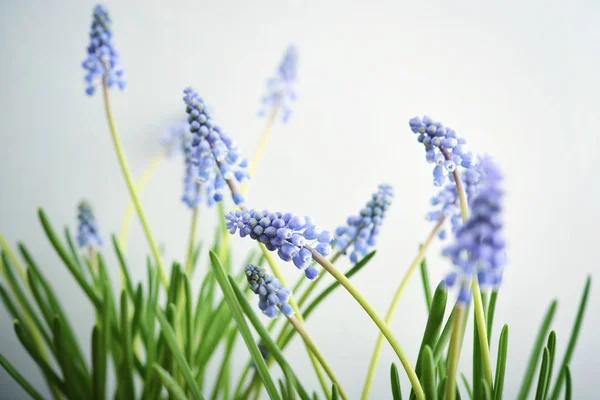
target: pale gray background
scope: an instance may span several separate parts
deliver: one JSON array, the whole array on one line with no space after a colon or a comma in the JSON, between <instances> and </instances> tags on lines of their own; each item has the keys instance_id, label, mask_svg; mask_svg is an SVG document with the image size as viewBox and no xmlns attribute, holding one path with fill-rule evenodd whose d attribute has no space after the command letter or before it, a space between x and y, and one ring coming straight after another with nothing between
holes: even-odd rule
<instances>
[{"instance_id":1,"label":"pale gray background","mask_svg":"<svg viewBox=\"0 0 600 400\"><path fill-rule=\"evenodd\" d=\"M469 140L474 151L493 153L506 173L506 223L510 259L495 321L511 325L506 398L514 398L541 318L553 296L561 298L554 326L558 335L558 353L561 358L586 275L598 271L598 226L600 222L598 180L599 91L600 5L597 1L533 1L429 3L390 1L152 1L111 1L115 36L131 84L125 93L114 93L115 113L133 172L138 176L159 149L158 138L168 125L182 117L182 88L193 84L213 107L218 120L236 139L249 157L265 122L255 117L266 77L273 72L288 42L298 45L300 53L299 100L291 125L277 126L249 197L249 205L312 215L323 226L333 228L359 209L380 182L391 182L398 194L382 232L377 260L354 281L383 315L404 272L431 226L422 220L433 192L431 169L407 124L410 117L427 113L448 124ZM43 205L57 227L67 224L74 228L77 203L83 195L93 202L104 235L118 230L128 195L111 143L100 97L86 98L80 64L86 53L92 1L29 1L3 0L0 4L0 117L1 231L12 244L24 239L60 292L87 350L93 314L83 295L50 248L37 221L36 207ZM336 292L308 323L310 329L353 399L359 397L377 331L360 307L343 291ZM182 164L178 157L162 168L143 197L151 225L170 258L182 258L187 241L189 211L180 203ZM600 327L597 288L593 285L589 311L572 366L576 398L593 398L597 391L600 349L595 332ZM425 309L419 281L413 280L391 326L414 360L425 319ZM0 309L0 350L40 388L41 376L15 338L8 314ZM371 398L390 399L388 368L395 355L386 345ZM301 344L297 342L286 352L309 387L319 387ZM136 279L144 278L145 240L137 223L134 228L130 258ZM438 280L448 268L436 241L430 256L432 280ZM4 371L0 371L0 398L11 399L25 396ZM470 328L460 368L470 375ZM202 234L210 236L215 219L212 212L202 220ZM290 280L297 276L292 265L282 265ZM245 348L238 347L237 365L246 360ZM236 238L233 245L246 250L251 244ZM108 253L114 278L118 275L113 255ZM497 347L499 323L491 346Z\"/></svg>"}]
</instances>

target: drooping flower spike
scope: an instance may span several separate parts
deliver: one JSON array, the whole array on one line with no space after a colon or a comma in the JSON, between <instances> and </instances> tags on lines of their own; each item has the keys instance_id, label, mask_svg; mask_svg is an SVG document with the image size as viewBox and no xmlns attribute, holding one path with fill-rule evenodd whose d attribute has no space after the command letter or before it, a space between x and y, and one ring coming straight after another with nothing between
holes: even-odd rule
<instances>
[{"instance_id":1,"label":"drooping flower spike","mask_svg":"<svg viewBox=\"0 0 600 400\"><path fill-rule=\"evenodd\" d=\"M78 227L77 240L80 248L89 247L97 248L103 244L103 240L99 234L97 223L90 204L84 200L80 202L78 209Z\"/></svg>"},{"instance_id":2,"label":"drooping flower spike","mask_svg":"<svg viewBox=\"0 0 600 400\"><path fill-rule=\"evenodd\" d=\"M259 307L264 314L271 318L277 317L280 310L284 315L289 316L294 315L294 310L287 302L292 292L287 288L283 287L278 279L266 273L264 268L248 264L245 269L247 280L251 290L259 296ZM268 357L268 350L265 355Z\"/></svg>"},{"instance_id":3,"label":"drooping flower spike","mask_svg":"<svg viewBox=\"0 0 600 400\"><path fill-rule=\"evenodd\" d=\"M292 113L292 108L297 96L296 91L298 60L298 52L296 46L290 45L287 49L275 75L267 80L267 91L262 100L262 107L259 113L260 116L264 116L269 108L275 112L280 106L283 112L282 119L284 123L289 121Z\"/></svg>"},{"instance_id":4,"label":"drooping flower spike","mask_svg":"<svg viewBox=\"0 0 600 400\"><path fill-rule=\"evenodd\" d=\"M459 302L468 303L471 297L471 281L476 278L482 286L496 287L500 285L506 260L506 244L503 234L502 212L503 208L502 201L504 193L502 187L503 175L490 157L486 156L480 162L481 179L479 193L474 196L471 205L471 215L467 222L457 230L455 242L443 250L443 254L451 259L455 269L446 276L445 282L448 287L460 286Z\"/></svg>"},{"instance_id":5,"label":"drooping flower spike","mask_svg":"<svg viewBox=\"0 0 600 400\"><path fill-rule=\"evenodd\" d=\"M349 247L354 247L350 255L351 262L356 263L370 251L376 244L382 223L393 198L393 190L391 186L386 184L381 184L366 205L359 214L348 217L346 226L341 226L336 229L335 234L334 246L340 250L345 252Z\"/></svg>"},{"instance_id":6,"label":"drooping flower spike","mask_svg":"<svg viewBox=\"0 0 600 400\"><path fill-rule=\"evenodd\" d=\"M441 187L438 193L432 197L431 202L433 210L427 214L426 219L435 222L444 217L450 221L453 233L462 225L462 219L457 188L453 173L460 173L466 194L468 204L478 190L478 183L480 179L479 160L475 154L468 150L466 140L458 136L455 131L424 115L423 119L419 117L412 118L409 122L412 131L418 135L418 141L424 144L425 148L427 161L436 164L433 171L434 185ZM446 232L443 228L438 235L442 239L446 239Z\"/></svg>"},{"instance_id":7,"label":"drooping flower spike","mask_svg":"<svg viewBox=\"0 0 600 400\"><path fill-rule=\"evenodd\" d=\"M83 61L82 65L86 72L85 79L87 86L86 93L91 96L95 93L97 84L105 78L109 87L117 86L122 90L126 88L125 72L121 66L120 61L120 56L114 45L114 41L112 29L112 22L107 7L98 4L94 9L93 16L93 20L90 33L90 43L87 49L87 58Z\"/></svg>"},{"instance_id":8,"label":"drooping flower spike","mask_svg":"<svg viewBox=\"0 0 600 400\"><path fill-rule=\"evenodd\" d=\"M311 264L313 260L312 251L315 251L322 255L330 254L333 236L330 232L321 230L313 221L311 217L303 217L288 213L271 213L266 210L262 211L250 210L243 210L227 213L225 217L227 221L227 227L232 235L238 230L241 237L249 237L265 244L266 248L271 251L277 250L278 257L287 262L292 261L297 268L304 271L307 278L312 280L318 276L318 271Z\"/></svg>"},{"instance_id":9,"label":"drooping flower spike","mask_svg":"<svg viewBox=\"0 0 600 400\"><path fill-rule=\"evenodd\" d=\"M189 146L190 154L190 162L198 168L198 178L201 184L213 189L206 189L215 193L211 197L217 202L223 200L223 194L226 184L231 189L233 199L236 205L244 204L244 199L241 193L235 189L235 181L241 183L249 179L249 175L247 171L248 162L241 154L238 146L212 119L203 100L193 88L184 89L184 100L188 117L189 129L192 135L191 142Z\"/></svg>"}]
</instances>

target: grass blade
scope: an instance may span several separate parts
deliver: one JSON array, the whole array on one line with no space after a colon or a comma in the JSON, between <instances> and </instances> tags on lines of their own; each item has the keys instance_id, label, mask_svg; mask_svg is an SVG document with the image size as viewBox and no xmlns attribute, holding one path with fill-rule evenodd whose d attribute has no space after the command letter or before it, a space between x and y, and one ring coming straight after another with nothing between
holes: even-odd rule
<instances>
[{"instance_id":1,"label":"grass blade","mask_svg":"<svg viewBox=\"0 0 600 400\"><path fill-rule=\"evenodd\" d=\"M237 300L223 268L216 254L211 251L210 254L211 261L216 278L226 299L241 334L252 356L258 372L265 386L270 397L277 400L280 399L277 389L270 375L264 360L261 355L257 345L251 334L239 304Z\"/></svg>"},{"instance_id":2,"label":"grass blade","mask_svg":"<svg viewBox=\"0 0 600 400\"><path fill-rule=\"evenodd\" d=\"M103 345L103 337L104 333L101 328L97 323L92 330L92 400L103 400L107 397L105 395L106 367L106 357Z\"/></svg>"},{"instance_id":3,"label":"grass blade","mask_svg":"<svg viewBox=\"0 0 600 400\"><path fill-rule=\"evenodd\" d=\"M549 357L547 377L547 381L545 385L545 390L542 398L545 399L548 397L549 388L551 387L552 374L555 357L556 349L556 335L555 331L551 331L548 339L547 346L549 353Z\"/></svg>"},{"instance_id":4,"label":"grass blade","mask_svg":"<svg viewBox=\"0 0 600 400\"><path fill-rule=\"evenodd\" d=\"M180 372L181 372L185 380L187 388L189 389L192 396L195 400L199 400L204 399L194 379L190 368L185 358L178 345L176 336L163 311L159 309L156 309L156 315L162 330L162 334L172 354ZM171 287L176 286L172 284Z\"/></svg>"},{"instance_id":5,"label":"grass blade","mask_svg":"<svg viewBox=\"0 0 600 400\"><path fill-rule=\"evenodd\" d=\"M395 363L391 363L390 374L390 378L391 386L392 390L393 400L402 400L400 381L397 367L396 367Z\"/></svg>"},{"instance_id":6,"label":"grass blade","mask_svg":"<svg viewBox=\"0 0 600 400\"><path fill-rule=\"evenodd\" d=\"M33 399L38 400L45 400L42 396L13 366L1 353L0 356L0 364L5 370Z\"/></svg>"},{"instance_id":7,"label":"grass blade","mask_svg":"<svg viewBox=\"0 0 600 400\"><path fill-rule=\"evenodd\" d=\"M498 291L493 289L490 299L489 305L487 309L487 329L488 345L491 345L491 340L495 310L497 301Z\"/></svg>"},{"instance_id":8,"label":"grass blade","mask_svg":"<svg viewBox=\"0 0 600 400\"><path fill-rule=\"evenodd\" d=\"M425 398L429 400L437 400L437 393L435 383L436 379L435 364L433 358L433 354L429 345L425 345L422 356L421 361L421 380L423 389L425 394Z\"/></svg>"},{"instance_id":9,"label":"grass blade","mask_svg":"<svg viewBox=\"0 0 600 400\"><path fill-rule=\"evenodd\" d=\"M119 379L122 384L119 393L127 399L135 399L135 393L133 373L133 346L131 328L129 320L128 299L126 291L123 289L120 299L120 317L121 323L120 328L121 334L122 360L122 367L120 371Z\"/></svg>"},{"instance_id":10,"label":"grass blade","mask_svg":"<svg viewBox=\"0 0 600 400\"><path fill-rule=\"evenodd\" d=\"M572 382L570 368L567 366L564 367L565 373L565 400L571 400L572 398Z\"/></svg>"},{"instance_id":11,"label":"grass blade","mask_svg":"<svg viewBox=\"0 0 600 400\"><path fill-rule=\"evenodd\" d=\"M78 253L73 241L70 231L68 227L65 227L64 230L65 238L72 257L76 264L79 268L79 270L83 272L83 267Z\"/></svg>"},{"instance_id":12,"label":"grass blade","mask_svg":"<svg viewBox=\"0 0 600 400\"><path fill-rule=\"evenodd\" d=\"M467 392L469 399L473 399L473 396L472 389L466 377L463 373L461 373L461 377L464 385L467 391Z\"/></svg>"},{"instance_id":13,"label":"grass blade","mask_svg":"<svg viewBox=\"0 0 600 400\"><path fill-rule=\"evenodd\" d=\"M591 276L588 276L586 281L576 318L562 363L559 370L560 371L550 398L553 400L557 400L561 391L565 376L566 367L570 362L576 345L586 309L591 283Z\"/></svg>"},{"instance_id":14,"label":"grass blade","mask_svg":"<svg viewBox=\"0 0 600 400\"><path fill-rule=\"evenodd\" d=\"M332 400L340 400L340 398L337 386L334 383L332 386Z\"/></svg>"},{"instance_id":15,"label":"grass blade","mask_svg":"<svg viewBox=\"0 0 600 400\"><path fill-rule=\"evenodd\" d=\"M546 313L543 321L538 332L537 338L531 353L520 390L517 398L520 400L526 400L528 396L536 369L538 360L544 346L544 341L548 334L557 306L557 301L554 300Z\"/></svg>"},{"instance_id":16,"label":"grass blade","mask_svg":"<svg viewBox=\"0 0 600 400\"><path fill-rule=\"evenodd\" d=\"M89 393L91 390L91 385L88 391L85 386L89 386L90 382L83 378L77 373L76 368L73 364L71 355L69 350L65 345L62 326L59 318L55 316L53 323L53 332L58 364L60 365L65 383L65 388L67 389L69 397L74 399L81 398L87 398Z\"/></svg>"},{"instance_id":17,"label":"grass blade","mask_svg":"<svg viewBox=\"0 0 600 400\"><path fill-rule=\"evenodd\" d=\"M549 357L549 352L547 347L544 347L543 352L542 358L542 362L539 375L536 393L535 400L543 400L544 396L544 392L546 391L546 386L548 379L548 374L547 376L548 371Z\"/></svg>"},{"instance_id":18,"label":"grass blade","mask_svg":"<svg viewBox=\"0 0 600 400\"><path fill-rule=\"evenodd\" d=\"M509 328L508 330L508 325L505 324L501 332L498 347L496 370L493 392L493 400L500 400L502 399L505 376L506 364L507 360L508 338Z\"/></svg>"},{"instance_id":19,"label":"grass blade","mask_svg":"<svg viewBox=\"0 0 600 400\"><path fill-rule=\"evenodd\" d=\"M122 276L124 281L124 285L131 300L131 301L135 301L135 294L132 282L127 264L123 253L120 247L117 237L114 235L112 235L112 240L114 249L117 255L117 256L121 270Z\"/></svg>"},{"instance_id":20,"label":"grass blade","mask_svg":"<svg viewBox=\"0 0 600 400\"><path fill-rule=\"evenodd\" d=\"M157 364L154 364L153 369L154 370L173 399L178 400L188 400L183 390L171 375L161 367Z\"/></svg>"},{"instance_id":21,"label":"grass blade","mask_svg":"<svg viewBox=\"0 0 600 400\"><path fill-rule=\"evenodd\" d=\"M420 269L425 298L428 313L430 312L432 303L432 299L431 288L429 278L427 263L425 256L420 265Z\"/></svg>"}]
</instances>

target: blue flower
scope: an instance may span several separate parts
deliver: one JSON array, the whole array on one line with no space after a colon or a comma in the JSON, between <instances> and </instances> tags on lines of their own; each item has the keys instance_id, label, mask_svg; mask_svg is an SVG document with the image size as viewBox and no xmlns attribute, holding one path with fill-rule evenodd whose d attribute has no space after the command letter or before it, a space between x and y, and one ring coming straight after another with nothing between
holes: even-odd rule
<instances>
[{"instance_id":1,"label":"blue flower","mask_svg":"<svg viewBox=\"0 0 600 400\"><path fill-rule=\"evenodd\" d=\"M262 101L262 107L259 113L260 116L264 116L267 109L271 108L275 113L280 106L283 112L282 119L284 123L289 121L292 113L292 106L295 101L297 96L296 91L298 59L298 52L295 46L290 45L287 49L275 75L267 80L267 92Z\"/></svg>"},{"instance_id":2,"label":"blue flower","mask_svg":"<svg viewBox=\"0 0 600 400\"><path fill-rule=\"evenodd\" d=\"M105 78L108 87L118 86L122 91L126 86L125 73L120 64L120 56L114 45L112 26L112 21L108 13L108 8L102 5L98 5L94 8L93 19L90 34L90 43L87 49L87 58L83 61L82 66L86 71L85 80L87 84L86 93L90 96L94 94L98 82Z\"/></svg>"},{"instance_id":3,"label":"blue flower","mask_svg":"<svg viewBox=\"0 0 600 400\"><path fill-rule=\"evenodd\" d=\"M480 164L481 179L479 193L474 196L471 205L471 215L467 222L457 230L454 243L443 250L443 254L451 259L455 268L445 278L446 285L450 287L457 285L461 288L458 301L469 303L471 295L470 288L473 277L477 278L481 285L496 287L500 285L506 260L506 243L503 236L502 207L503 190L501 186L503 179L501 172L490 157L483 157Z\"/></svg>"},{"instance_id":4,"label":"blue flower","mask_svg":"<svg viewBox=\"0 0 600 400\"><path fill-rule=\"evenodd\" d=\"M259 307L264 314L271 318L277 317L280 309L286 317L294 314L293 308L288 304L288 300L291 294L290 290L282 286L278 279L266 273L264 268L248 264L245 269L245 272L250 289L259 296Z\"/></svg>"},{"instance_id":5,"label":"blue flower","mask_svg":"<svg viewBox=\"0 0 600 400\"><path fill-rule=\"evenodd\" d=\"M222 200L225 186L229 186L235 204L240 205L244 203L244 198L235 188L235 181L242 183L250 178L247 171L248 161L242 156L238 146L212 119L203 100L194 89L189 88L184 90L184 101L187 107L189 129L192 135L189 145L189 160L197 169L197 175L199 183L207 187L207 192L212 193L212 199L217 202Z\"/></svg>"},{"instance_id":6,"label":"blue flower","mask_svg":"<svg viewBox=\"0 0 600 400\"><path fill-rule=\"evenodd\" d=\"M389 185L381 184L366 205L357 216L353 215L348 218L346 226L341 226L336 229L334 245L342 251L346 251L349 247L353 246L354 248L350 256L351 262L356 263L370 251L376 244L380 229L382 223L393 198L393 188Z\"/></svg>"},{"instance_id":7,"label":"blue flower","mask_svg":"<svg viewBox=\"0 0 600 400\"><path fill-rule=\"evenodd\" d=\"M99 247L104 243L98 232L98 226L90 204L85 200L80 202L78 209L78 223L79 223L77 236L77 240L80 247Z\"/></svg>"},{"instance_id":8,"label":"blue flower","mask_svg":"<svg viewBox=\"0 0 600 400\"><path fill-rule=\"evenodd\" d=\"M160 139L160 141L164 149L165 153L167 157L171 157L175 155L180 151L184 149L185 145L183 145L184 140L189 131L189 127L188 122L185 120L173 124L168 127L166 131Z\"/></svg>"},{"instance_id":9,"label":"blue flower","mask_svg":"<svg viewBox=\"0 0 600 400\"><path fill-rule=\"evenodd\" d=\"M239 228L240 237L250 236L251 239L257 240L265 245L268 250L273 251L277 250L278 257L287 262L292 261L297 268L304 271L307 278L312 280L318 276L318 271L311 264L313 260L312 252L315 251L324 256L330 253L333 236L330 232L321 230L313 221L312 217L303 217L288 213L271 213L266 210L262 211L250 210L243 210L227 213L225 217L227 221L227 229L234 235Z\"/></svg>"}]
</instances>

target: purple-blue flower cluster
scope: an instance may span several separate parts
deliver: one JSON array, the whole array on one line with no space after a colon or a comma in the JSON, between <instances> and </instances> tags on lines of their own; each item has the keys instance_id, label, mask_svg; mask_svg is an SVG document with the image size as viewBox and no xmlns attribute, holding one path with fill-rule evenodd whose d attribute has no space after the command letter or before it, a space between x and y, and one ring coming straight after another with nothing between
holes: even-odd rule
<instances>
[{"instance_id":1,"label":"purple-blue flower cluster","mask_svg":"<svg viewBox=\"0 0 600 400\"><path fill-rule=\"evenodd\" d=\"M192 135L189 160L193 165L197 166L198 178L201 184L206 185L207 190L215 192L211 197L217 202L223 200L223 194L226 185L232 185L234 179L241 183L250 178L247 170L248 162L241 154L238 146L212 119L203 100L193 88L184 89L184 100L188 117L189 129ZM240 192L233 192L232 196L236 205L244 204L244 199Z\"/></svg>"},{"instance_id":2,"label":"purple-blue flower cluster","mask_svg":"<svg viewBox=\"0 0 600 400\"><path fill-rule=\"evenodd\" d=\"M78 227L77 240L80 247L92 247L96 248L102 246L103 241L99 234L97 223L91 205L86 201L84 200L80 202L78 209Z\"/></svg>"},{"instance_id":3,"label":"purple-blue flower cluster","mask_svg":"<svg viewBox=\"0 0 600 400\"><path fill-rule=\"evenodd\" d=\"M287 303L292 292L287 288L283 287L280 281L276 278L266 273L264 268L248 264L245 269L245 272L250 289L259 296L259 307L264 314L271 318L277 317L280 309L285 316L290 316L294 314L294 309Z\"/></svg>"},{"instance_id":4,"label":"purple-blue flower cluster","mask_svg":"<svg viewBox=\"0 0 600 400\"><path fill-rule=\"evenodd\" d=\"M344 252L353 245L354 248L350 255L351 262L356 263L370 251L376 244L382 223L393 198L393 190L391 186L386 184L381 184L366 205L359 214L348 217L346 226L341 226L336 229L334 245Z\"/></svg>"},{"instance_id":5,"label":"purple-blue flower cluster","mask_svg":"<svg viewBox=\"0 0 600 400\"><path fill-rule=\"evenodd\" d=\"M297 96L296 91L298 60L298 52L295 46L290 45L287 49L275 75L267 80L267 92L262 101L262 108L258 114L264 116L268 108L272 109L274 113L280 106L283 112L282 119L284 123L289 121L292 113L292 106L295 101Z\"/></svg>"},{"instance_id":6,"label":"purple-blue flower cluster","mask_svg":"<svg viewBox=\"0 0 600 400\"><path fill-rule=\"evenodd\" d=\"M458 166L466 168L470 168L476 163L476 156L466 148L466 139L458 137L455 131L448 127L444 127L440 122L436 122L425 115L423 118L415 117L410 120L409 124L413 132L418 135L418 141L424 144L426 153L426 160L431 163L436 163L433 173L435 186L441 186L445 183L447 174L455 171Z\"/></svg>"},{"instance_id":7,"label":"purple-blue flower cluster","mask_svg":"<svg viewBox=\"0 0 600 400\"><path fill-rule=\"evenodd\" d=\"M185 139L189 131L189 123L185 120L170 125L160 139L161 144L167 157L171 157L177 154L184 149L185 145Z\"/></svg>"},{"instance_id":8,"label":"purple-blue flower cluster","mask_svg":"<svg viewBox=\"0 0 600 400\"><path fill-rule=\"evenodd\" d=\"M496 287L500 285L506 260L506 243L503 236L502 205L503 192L502 185L503 177L499 169L490 157L483 157L480 164L481 179L479 193L475 195L471 203L471 215L467 222L457 230L455 242L443 250L443 254L451 259L455 267L445 278L446 285L450 287L459 283L460 287L459 302L468 303L471 297L470 287L473 278L476 277L481 285Z\"/></svg>"},{"instance_id":9,"label":"purple-blue flower cluster","mask_svg":"<svg viewBox=\"0 0 600 400\"><path fill-rule=\"evenodd\" d=\"M98 5L94 8L93 19L90 34L90 43L87 49L88 56L82 63L83 67L87 72L85 78L87 84L86 93L90 96L94 94L97 82L100 81L106 77L108 87L118 86L122 91L126 86L125 73L120 64L120 57L119 52L115 49L112 28L112 21L108 13L108 9L102 5Z\"/></svg>"},{"instance_id":10,"label":"purple-blue flower cluster","mask_svg":"<svg viewBox=\"0 0 600 400\"><path fill-rule=\"evenodd\" d=\"M287 262L292 261L297 268L304 271L307 278L313 280L319 275L315 267L311 265L313 260L312 252L314 243L316 245L315 250L322 255L328 255L331 250L331 244L334 236L328 231L321 230L314 222L312 218L299 216L289 213L271 213L266 210L262 211L252 210L243 210L227 213L225 217L227 221L227 227L232 235L239 229L240 238L248 236L264 244L268 250L273 251L277 250L278 257Z\"/></svg>"}]
</instances>

